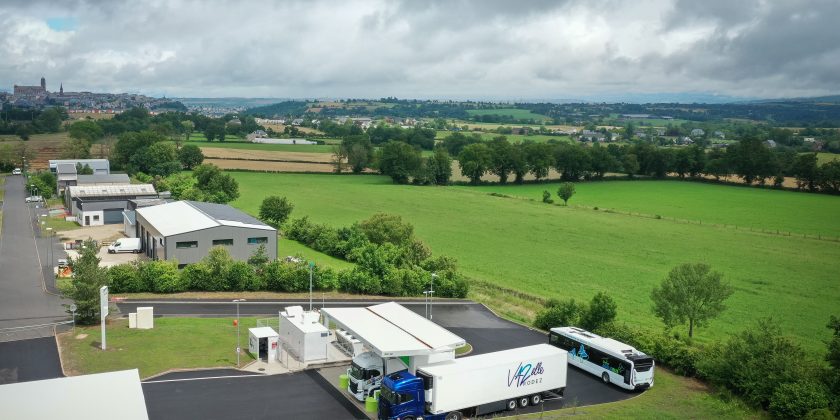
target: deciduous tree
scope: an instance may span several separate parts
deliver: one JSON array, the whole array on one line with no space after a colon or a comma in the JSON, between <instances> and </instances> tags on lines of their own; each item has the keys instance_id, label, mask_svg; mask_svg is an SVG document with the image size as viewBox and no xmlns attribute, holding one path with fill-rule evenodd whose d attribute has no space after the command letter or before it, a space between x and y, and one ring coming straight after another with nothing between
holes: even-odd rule
<instances>
[{"instance_id":1,"label":"deciduous tree","mask_svg":"<svg viewBox=\"0 0 840 420\"><path fill-rule=\"evenodd\" d=\"M701 263L695 264L685 263L674 268L662 282L659 287L653 289L651 296L654 304L653 311L669 327L689 322L689 337L693 336L695 326L704 326L710 320L716 317L726 308L724 302L733 292L733 288L723 282L721 273L712 270L709 265Z\"/></svg>"}]
</instances>

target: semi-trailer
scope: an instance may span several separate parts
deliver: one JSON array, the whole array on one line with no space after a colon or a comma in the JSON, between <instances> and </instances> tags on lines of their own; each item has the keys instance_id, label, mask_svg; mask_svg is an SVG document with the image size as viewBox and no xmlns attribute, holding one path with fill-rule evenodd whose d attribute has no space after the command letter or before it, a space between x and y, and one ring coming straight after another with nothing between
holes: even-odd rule
<instances>
[{"instance_id":1,"label":"semi-trailer","mask_svg":"<svg viewBox=\"0 0 840 420\"><path fill-rule=\"evenodd\" d=\"M378 418L384 420L434 420L439 419L454 420L540 404L544 398L564 394L567 377L567 351L547 344L530 346L462 358L418 368L415 375L406 370L388 374L383 378L378 408Z\"/></svg>"}]
</instances>

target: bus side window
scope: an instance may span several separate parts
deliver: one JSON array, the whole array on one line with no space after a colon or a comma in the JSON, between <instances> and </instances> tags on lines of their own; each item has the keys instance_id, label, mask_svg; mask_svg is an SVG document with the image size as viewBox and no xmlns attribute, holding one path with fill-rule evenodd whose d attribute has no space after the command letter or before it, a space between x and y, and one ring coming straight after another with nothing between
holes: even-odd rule
<instances>
[{"instance_id":1,"label":"bus side window","mask_svg":"<svg viewBox=\"0 0 840 420\"><path fill-rule=\"evenodd\" d=\"M629 363L624 362L620 362L620 363L624 368L623 376L624 382L624 383L629 384L630 384L631 374L631 370L632 370Z\"/></svg>"}]
</instances>

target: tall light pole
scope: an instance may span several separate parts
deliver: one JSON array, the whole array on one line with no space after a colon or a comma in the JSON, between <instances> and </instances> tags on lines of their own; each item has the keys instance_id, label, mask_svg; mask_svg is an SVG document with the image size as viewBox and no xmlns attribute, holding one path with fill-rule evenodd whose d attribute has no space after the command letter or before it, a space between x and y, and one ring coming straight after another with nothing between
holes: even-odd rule
<instances>
[{"instance_id":1,"label":"tall light pole","mask_svg":"<svg viewBox=\"0 0 840 420\"><path fill-rule=\"evenodd\" d=\"M239 318L240 318L239 305L240 302L245 302L247 299L236 299L232 302L236 303L237 313L236 319L237 333L236 354L237 352L237 368L241 367L240 366L240 355L241 351L240 346L240 330L239 323L240 325Z\"/></svg>"},{"instance_id":2,"label":"tall light pole","mask_svg":"<svg viewBox=\"0 0 840 420\"><path fill-rule=\"evenodd\" d=\"M314 261L309 261L309 295L310 293L309 311L311 312L313 308L313 270L315 264Z\"/></svg>"},{"instance_id":3,"label":"tall light pole","mask_svg":"<svg viewBox=\"0 0 840 420\"><path fill-rule=\"evenodd\" d=\"M54 258L53 257L53 228L51 227L47 227L46 230L48 232L50 240L50 253L49 251L50 259L50 266L52 270Z\"/></svg>"},{"instance_id":4,"label":"tall light pole","mask_svg":"<svg viewBox=\"0 0 840 420\"><path fill-rule=\"evenodd\" d=\"M437 276L437 274L435 273L431 273L431 280L429 294L430 292L429 299L429 319L432 320L433 318L432 310L433 306L433 300L434 288L433 286L434 280Z\"/></svg>"}]
</instances>

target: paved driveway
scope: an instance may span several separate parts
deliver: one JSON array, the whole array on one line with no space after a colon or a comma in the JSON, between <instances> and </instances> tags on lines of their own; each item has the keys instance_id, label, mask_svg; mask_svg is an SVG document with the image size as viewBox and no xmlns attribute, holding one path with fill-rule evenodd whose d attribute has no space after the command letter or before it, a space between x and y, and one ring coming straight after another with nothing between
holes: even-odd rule
<instances>
[{"instance_id":1,"label":"paved driveway","mask_svg":"<svg viewBox=\"0 0 840 420\"><path fill-rule=\"evenodd\" d=\"M5 184L5 200L3 204L3 226L0 235L0 332L4 328L43 324L64 320L68 318L61 304L61 298L44 292L44 280L41 261L49 257L36 247L29 206L35 206L24 202L25 192L23 176L7 176ZM52 334L51 328L41 328L11 335L7 333L0 334L0 340L14 339L43 336Z\"/></svg>"},{"instance_id":2,"label":"paved driveway","mask_svg":"<svg viewBox=\"0 0 840 420\"><path fill-rule=\"evenodd\" d=\"M5 342L0 342L0 385L10 383L56 378L63 376L59 359L55 337L44 337L33 339Z\"/></svg>"}]
</instances>

